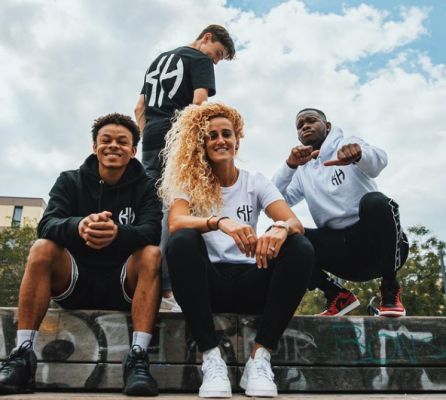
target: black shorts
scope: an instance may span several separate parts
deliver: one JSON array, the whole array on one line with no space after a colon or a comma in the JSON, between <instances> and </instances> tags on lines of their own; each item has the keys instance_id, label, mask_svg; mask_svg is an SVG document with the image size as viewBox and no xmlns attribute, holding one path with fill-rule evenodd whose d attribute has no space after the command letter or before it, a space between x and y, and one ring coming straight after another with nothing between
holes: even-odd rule
<instances>
[{"instance_id":1,"label":"black shorts","mask_svg":"<svg viewBox=\"0 0 446 400\"><path fill-rule=\"evenodd\" d=\"M131 307L132 298L126 293L124 285L127 273L127 266L128 260L122 265L112 266L108 269L96 269L78 264L70 253L72 264L71 281L69 287L61 294L51 298L64 309L91 309L106 310L129 311Z\"/></svg>"}]
</instances>

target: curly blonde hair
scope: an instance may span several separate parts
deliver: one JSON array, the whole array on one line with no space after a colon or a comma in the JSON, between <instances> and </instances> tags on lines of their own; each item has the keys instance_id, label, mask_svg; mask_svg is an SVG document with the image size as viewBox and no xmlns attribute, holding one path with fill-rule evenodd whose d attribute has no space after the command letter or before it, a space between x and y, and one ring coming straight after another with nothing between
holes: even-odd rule
<instances>
[{"instance_id":1,"label":"curly blonde hair","mask_svg":"<svg viewBox=\"0 0 446 400\"><path fill-rule=\"evenodd\" d=\"M212 212L218 213L223 205L223 201L219 181L213 172L206 153L205 139L209 131L209 120L218 117L224 117L231 121L237 141L244 136L243 129L243 120L240 114L233 108L221 103L206 103L199 105L190 105L178 114L170 130L166 136L166 145L162 153L164 169L159 187L159 194L166 205L170 207L177 196L186 193L189 197L189 202L191 215L200 216L209 216Z\"/></svg>"}]
</instances>

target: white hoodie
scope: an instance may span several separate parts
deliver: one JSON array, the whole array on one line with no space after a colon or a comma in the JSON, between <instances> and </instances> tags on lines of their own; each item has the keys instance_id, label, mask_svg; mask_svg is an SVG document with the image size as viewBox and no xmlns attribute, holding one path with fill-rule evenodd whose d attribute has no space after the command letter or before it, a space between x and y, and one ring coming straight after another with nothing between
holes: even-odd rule
<instances>
[{"instance_id":1,"label":"white hoodie","mask_svg":"<svg viewBox=\"0 0 446 400\"><path fill-rule=\"evenodd\" d=\"M382 150L368 144L358 137L353 137L344 138L342 130L334 126L321 146L318 158L310 161L296 169L290 168L285 162L278 170L273 178L273 182L278 188L290 206L293 206L305 198L317 228L327 227L333 229L342 229L355 223L359 220L358 210L360 199L368 192L377 191L377 186L373 178L377 176L387 164L387 154ZM328 160L337 159L337 152L343 145L355 143L361 145L362 155L360 161L356 163L344 166L324 166L323 163Z\"/></svg>"}]
</instances>

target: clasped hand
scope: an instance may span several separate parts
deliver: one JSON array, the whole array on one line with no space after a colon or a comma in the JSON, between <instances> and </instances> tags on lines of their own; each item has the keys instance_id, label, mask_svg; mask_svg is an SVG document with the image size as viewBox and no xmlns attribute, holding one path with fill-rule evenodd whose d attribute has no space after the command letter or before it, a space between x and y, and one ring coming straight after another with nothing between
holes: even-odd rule
<instances>
[{"instance_id":1,"label":"clasped hand","mask_svg":"<svg viewBox=\"0 0 446 400\"><path fill-rule=\"evenodd\" d=\"M248 257L256 257L256 261L258 268L268 268L268 260L277 257L281 248L287 237L287 231L284 229L274 227L259 237L257 237L256 233L250 225L240 223L230 219L223 219L219 224L219 229L228 235L232 237L240 251Z\"/></svg>"},{"instance_id":2,"label":"clasped hand","mask_svg":"<svg viewBox=\"0 0 446 400\"><path fill-rule=\"evenodd\" d=\"M117 235L118 229L112 218L112 213L108 211L104 211L96 214L91 214L81 220L78 226L78 230L80 237L84 240L86 245L94 249L98 250L110 245Z\"/></svg>"}]
</instances>

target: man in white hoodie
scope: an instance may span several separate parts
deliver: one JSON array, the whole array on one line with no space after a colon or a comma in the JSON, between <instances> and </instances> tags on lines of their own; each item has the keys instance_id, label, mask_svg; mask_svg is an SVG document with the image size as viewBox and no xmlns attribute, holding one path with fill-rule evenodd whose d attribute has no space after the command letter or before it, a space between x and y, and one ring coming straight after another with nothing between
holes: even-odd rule
<instances>
[{"instance_id":1,"label":"man in white hoodie","mask_svg":"<svg viewBox=\"0 0 446 400\"><path fill-rule=\"evenodd\" d=\"M405 316L406 312L401 300L401 289L395 275L407 259L408 251L407 239L400 225L398 206L394 201L378 191L374 179L387 164L387 154L382 150L368 144L358 137L344 137L341 129L332 126L322 111L311 108L305 108L296 115L296 125L298 137L302 145L292 148L287 160L275 174L273 181L287 201L292 206L305 199L318 229L307 229L305 234L314 246L316 257L316 264L310 289L318 288L323 291L327 300L327 309L319 315L325 316L344 315L360 305L355 295L340 285L325 272L329 272L343 279L353 281L365 281L376 278L382 278L380 290L381 294L380 315L391 317Z\"/></svg>"}]
</instances>

